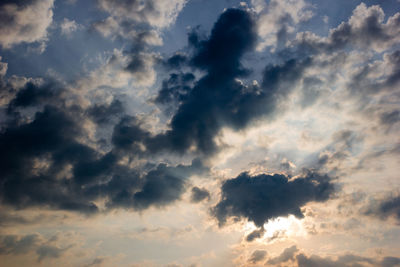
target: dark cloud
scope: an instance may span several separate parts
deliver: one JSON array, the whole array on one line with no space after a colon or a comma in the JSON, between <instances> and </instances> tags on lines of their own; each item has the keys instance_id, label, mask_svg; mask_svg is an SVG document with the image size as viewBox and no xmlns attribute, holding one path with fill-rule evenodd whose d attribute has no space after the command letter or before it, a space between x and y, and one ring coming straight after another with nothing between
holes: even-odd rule
<instances>
[{"instance_id":1,"label":"dark cloud","mask_svg":"<svg viewBox=\"0 0 400 267\"><path fill-rule=\"evenodd\" d=\"M285 249L280 255L267 261L268 264L278 264L286 262L290 260L294 260L294 257L295 255L299 250L296 245L294 245L290 247Z\"/></svg>"},{"instance_id":2,"label":"dark cloud","mask_svg":"<svg viewBox=\"0 0 400 267\"><path fill-rule=\"evenodd\" d=\"M378 218L384 220L390 217L393 217L399 221L400 221L400 196L389 196L384 199L380 200L375 200L370 203L363 213L366 215L373 216Z\"/></svg>"},{"instance_id":3,"label":"dark cloud","mask_svg":"<svg viewBox=\"0 0 400 267\"><path fill-rule=\"evenodd\" d=\"M385 257L382 261L381 263L382 267L391 267L400 266L400 258L396 257Z\"/></svg>"},{"instance_id":4,"label":"dark cloud","mask_svg":"<svg viewBox=\"0 0 400 267\"><path fill-rule=\"evenodd\" d=\"M64 252L69 249L69 247L65 248L60 248L53 246L47 245L43 245L39 247L38 247L36 251L36 252L38 256L38 262L40 262L46 258L58 258L63 255Z\"/></svg>"},{"instance_id":5,"label":"dark cloud","mask_svg":"<svg viewBox=\"0 0 400 267\"><path fill-rule=\"evenodd\" d=\"M301 79L305 69L311 65L313 59L309 58L300 60L290 59L277 65L271 64L264 69L262 86L254 85L247 86L238 79L249 74L250 70L245 69L241 63L241 59L245 53L253 50L256 39L255 25L252 16L248 12L237 9L228 9L220 17L213 27L210 37L204 40L195 31L190 33L189 42L194 49L194 54L190 61L191 66L206 71L206 75L197 81L192 88L183 82L183 76L172 75L170 80L164 82L164 86L157 97L158 102L167 102L173 99L177 99L179 103L178 109L172 117L169 130L149 140L147 146L152 152L165 149L182 153L193 147L204 153L211 153L217 150L214 138L222 127L226 126L237 130L245 127L254 120L264 116L273 115L279 102L292 90L294 83Z\"/></svg>"},{"instance_id":6,"label":"dark cloud","mask_svg":"<svg viewBox=\"0 0 400 267\"><path fill-rule=\"evenodd\" d=\"M196 203L200 202L206 199L209 200L211 196L210 195L209 191L205 190L207 189L197 187L193 187L191 191L191 202Z\"/></svg>"},{"instance_id":7,"label":"dark cloud","mask_svg":"<svg viewBox=\"0 0 400 267\"><path fill-rule=\"evenodd\" d=\"M264 250L255 250L250 257L248 261L249 261L249 262L254 264L263 260L264 260L267 254L268 253Z\"/></svg>"},{"instance_id":8,"label":"dark cloud","mask_svg":"<svg viewBox=\"0 0 400 267\"><path fill-rule=\"evenodd\" d=\"M395 110L390 112L385 112L381 114L380 119L381 123L384 124L391 125L399 121L400 121L400 112L399 110Z\"/></svg>"},{"instance_id":9,"label":"dark cloud","mask_svg":"<svg viewBox=\"0 0 400 267\"><path fill-rule=\"evenodd\" d=\"M207 170L199 160L194 160L192 165L167 166L163 164L145 169L141 168L131 168L118 162L126 154L140 155L141 147L138 143L149 137L149 133L141 129L136 118L124 115L125 112L120 101L116 100L107 105L97 104L86 109L76 105L66 107L64 95L68 93L57 84L49 83L41 86L29 83L18 91L8 108L11 121L3 125L3 129L0 133L0 183L1 201L5 204L21 208L37 206L80 212L90 214L99 211L93 201L103 198L108 198L107 207L122 207L142 210L152 206L165 206L179 199L185 190L186 179L191 175ZM111 151L104 153L85 143L87 133L84 128L85 121L92 120L100 124L111 121L113 117L122 117L115 126L111 140ZM40 110L28 120L21 112L30 106Z\"/></svg>"},{"instance_id":10,"label":"dark cloud","mask_svg":"<svg viewBox=\"0 0 400 267\"><path fill-rule=\"evenodd\" d=\"M207 74L199 80L187 96L186 100L181 104L172 119L170 124L171 130L156 137L149 145L152 149L159 149L159 143L169 144L169 149L184 153L189 147L194 145L199 151L208 152L214 151L216 147L213 138L224 124L231 124L227 121L233 119L235 106L239 105L244 87L235 81L236 76L244 73L240 63L241 56L254 46L256 36L253 19L247 12L235 9L227 9L220 17L214 26L210 38L196 44L196 52L191 61L194 66L206 70Z\"/></svg>"},{"instance_id":11,"label":"dark cloud","mask_svg":"<svg viewBox=\"0 0 400 267\"><path fill-rule=\"evenodd\" d=\"M30 106L43 105L47 103L55 98L59 98L63 90L61 88L57 88L57 85L54 83L48 83L41 85L34 84L33 82L28 82L16 95L10 104L9 108L13 109L17 107L26 107Z\"/></svg>"},{"instance_id":12,"label":"dark cloud","mask_svg":"<svg viewBox=\"0 0 400 267\"><path fill-rule=\"evenodd\" d=\"M30 251L40 242L40 237L36 234L30 234L32 235L21 236L11 235L1 236L0 239L0 254L13 254L15 255L28 253Z\"/></svg>"},{"instance_id":13,"label":"dark cloud","mask_svg":"<svg viewBox=\"0 0 400 267\"><path fill-rule=\"evenodd\" d=\"M119 123L115 125L112 136L112 142L115 148L123 150L127 150L133 152L133 153L141 151L143 142L150 137L150 133L142 129L141 124L136 117L129 116L124 116L119 122Z\"/></svg>"},{"instance_id":14,"label":"dark cloud","mask_svg":"<svg viewBox=\"0 0 400 267\"><path fill-rule=\"evenodd\" d=\"M295 179L291 179L283 174L277 174L271 175L263 174L255 176L251 176L246 173L242 173L237 177L226 181L222 184L221 191L221 198L218 204L212 208L212 214L218 221L220 226L224 225L229 217L235 217L244 218L253 222L260 227L270 219L281 216L294 215L299 218L305 217L300 208L309 202L313 201L322 202L328 200L332 195L334 191L334 186L330 177L309 171L303 175Z\"/></svg>"},{"instance_id":15,"label":"dark cloud","mask_svg":"<svg viewBox=\"0 0 400 267\"><path fill-rule=\"evenodd\" d=\"M135 208L139 210L146 209L152 205L157 206L164 206L179 199L184 192L185 186L185 178L177 173L175 168L170 168L163 164L160 164L156 169L149 172L146 176L144 184L141 190L133 194L126 194L129 192L123 191L112 200L113 204L117 203L120 204L128 204L132 201Z\"/></svg>"},{"instance_id":16,"label":"dark cloud","mask_svg":"<svg viewBox=\"0 0 400 267\"><path fill-rule=\"evenodd\" d=\"M94 121L99 124L109 123L112 119L117 117L125 112L124 107L121 101L117 99L115 99L109 104L96 104L88 109L87 112L90 118Z\"/></svg>"},{"instance_id":17,"label":"dark cloud","mask_svg":"<svg viewBox=\"0 0 400 267\"><path fill-rule=\"evenodd\" d=\"M251 232L251 233L246 236L246 240L247 242L251 242L258 238L260 238L264 235L265 231L266 230L262 227L260 227L260 229L255 230Z\"/></svg>"},{"instance_id":18,"label":"dark cloud","mask_svg":"<svg viewBox=\"0 0 400 267\"><path fill-rule=\"evenodd\" d=\"M43 239L39 234L31 234L22 236L12 235L0 236L0 254L7 254L16 255L27 254L31 252L35 252L38 257L38 263L47 258L58 258L62 256L66 251L72 247L72 245L69 245L62 248L49 244L56 236L53 237L48 240Z\"/></svg>"},{"instance_id":19,"label":"dark cloud","mask_svg":"<svg viewBox=\"0 0 400 267\"><path fill-rule=\"evenodd\" d=\"M176 105L181 103L187 99L188 95L192 89L193 83L196 77L191 73L171 73L169 79L163 81L161 90L158 93L154 101L160 104L165 104L172 103Z\"/></svg>"},{"instance_id":20,"label":"dark cloud","mask_svg":"<svg viewBox=\"0 0 400 267\"><path fill-rule=\"evenodd\" d=\"M188 59L187 55L181 53L177 53L167 59L164 64L166 65L167 69L171 69L175 68L178 69L188 63Z\"/></svg>"},{"instance_id":21,"label":"dark cloud","mask_svg":"<svg viewBox=\"0 0 400 267\"><path fill-rule=\"evenodd\" d=\"M299 267L318 267L322 266L327 267L346 267L365 266L388 267L394 267L400 265L400 258L394 257L385 257L382 259L375 259L368 257L363 257L355 255L349 254L337 257L337 259L335 260L331 258L327 257L326 258L315 255L308 256L303 254L299 254L296 258Z\"/></svg>"}]
</instances>

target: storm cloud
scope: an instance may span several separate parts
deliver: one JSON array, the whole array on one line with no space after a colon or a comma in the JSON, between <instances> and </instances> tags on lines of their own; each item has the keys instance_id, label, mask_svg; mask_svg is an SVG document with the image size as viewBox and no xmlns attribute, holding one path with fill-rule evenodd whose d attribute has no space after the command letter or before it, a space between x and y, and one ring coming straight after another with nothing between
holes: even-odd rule
<instances>
[{"instance_id":1,"label":"storm cloud","mask_svg":"<svg viewBox=\"0 0 400 267\"><path fill-rule=\"evenodd\" d=\"M269 116L273 116L279 102L283 100L291 91L295 83L302 78L303 73L312 63L312 58L298 59L290 59L279 64L268 64L263 71L263 80L261 86L254 84L246 85L238 79L248 76L250 71L242 66L241 61L244 54L253 50L257 39L255 24L251 13L238 9L228 9L223 13L215 24L208 39L204 40L194 31L189 36L189 41L196 51L189 61L191 66L208 72L191 87L186 81L191 81L193 76L187 73L183 74L172 74L169 80L165 81L156 99L160 104L175 100L179 105L170 122L170 130L153 138L147 145L153 152L167 147L160 148L158 143L169 144L169 150L182 153L194 145L198 151L206 154L215 152L218 148L214 141L214 137L218 134L221 128L228 127L237 130L245 128L254 120Z\"/></svg>"},{"instance_id":2,"label":"storm cloud","mask_svg":"<svg viewBox=\"0 0 400 267\"><path fill-rule=\"evenodd\" d=\"M322 202L328 200L334 194L334 186L330 177L326 175L322 175L312 172L307 173L295 179L291 179L285 175L281 174L272 174L274 175L263 174L251 176L247 173L243 173L235 178L227 180L222 184L221 191L221 198L217 205L212 208L212 214L218 221L220 226L224 225L230 217L234 217L243 218L254 223L256 226L261 227L270 219L282 216L294 215L298 218L303 218L304 216L300 208L311 201Z\"/></svg>"}]
</instances>

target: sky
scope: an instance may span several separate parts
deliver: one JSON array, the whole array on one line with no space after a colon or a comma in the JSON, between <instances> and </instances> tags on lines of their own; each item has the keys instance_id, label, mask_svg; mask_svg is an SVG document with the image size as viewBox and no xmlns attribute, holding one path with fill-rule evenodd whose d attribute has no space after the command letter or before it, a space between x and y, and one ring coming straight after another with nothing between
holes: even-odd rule
<instances>
[{"instance_id":1,"label":"sky","mask_svg":"<svg viewBox=\"0 0 400 267\"><path fill-rule=\"evenodd\" d=\"M396 0L344 0L332 1L310 0L26 0L2 0L0 4L0 266L70 266L219 267L224 266L327 267L400 267L400 2Z\"/></svg>"}]
</instances>

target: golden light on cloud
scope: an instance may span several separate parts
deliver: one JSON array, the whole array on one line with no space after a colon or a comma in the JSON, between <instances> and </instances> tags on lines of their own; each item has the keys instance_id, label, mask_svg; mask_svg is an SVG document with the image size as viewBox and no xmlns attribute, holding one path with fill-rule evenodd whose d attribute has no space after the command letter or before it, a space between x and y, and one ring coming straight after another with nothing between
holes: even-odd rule
<instances>
[{"instance_id":1,"label":"golden light on cloud","mask_svg":"<svg viewBox=\"0 0 400 267\"><path fill-rule=\"evenodd\" d=\"M307 235L307 232L305 228L301 219L297 219L295 216L291 215L288 217L279 217L272 219L265 223L263 227L265 231L262 236L262 237L257 240L262 243L269 243L276 239L283 239L287 238L303 236L303 237ZM243 231L245 232L246 236L255 231L259 229L251 222L247 222L243 227Z\"/></svg>"}]
</instances>

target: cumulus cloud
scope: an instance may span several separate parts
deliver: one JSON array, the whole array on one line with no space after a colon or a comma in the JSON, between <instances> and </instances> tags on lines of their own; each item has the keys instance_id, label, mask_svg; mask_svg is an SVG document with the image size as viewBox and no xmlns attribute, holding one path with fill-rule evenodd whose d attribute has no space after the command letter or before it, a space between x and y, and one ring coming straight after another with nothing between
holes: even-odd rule
<instances>
[{"instance_id":1,"label":"cumulus cloud","mask_svg":"<svg viewBox=\"0 0 400 267\"><path fill-rule=\"evenodd\" d=\"M228 218L232 217L243 218L255 223L256 226L261 227L270 219L282 216L294 215L299 218L303 218L304 216L300 208L311 201L322 202L328 200L332 195L334 191L334 186L330 177L311 172L308 172L303 175L293 179L281 174L270 175L266 174L251 176L247 173L243 173L235 178L224 181L221 188L221 198L217 205L212 208L212 214L218 221L220 226L226 224Z\"/></svg>"},{"instance_id":2,"label":"cumulus cloud","mask_svg":"<svg viewBox=\"0 0 400 267\"><path fill-rule=\"evenodd\" d=\"M163 103L175 99L179 106L170 121L170 130L155 137L153 141L157 143L170 144L170 149L181 153L192 147L204 153L211 153L217 151L217 146L214 140L221 128L228 127L238 130L246 127L252 122L262 117L273 117L278 105L293 89L296 82L301 79L304 72L312 63L312 59L290 59L280 64L269 64L264 68L262 85L255 84L247 85L238 79L245 77L249 71L242 66L241 61L243 55L253 50L257 36L255 24L251 14L239 9L228 9L223 13L215 24L209 38L204 40L194 31L189 34L189 43L195 49L195 53L188 61L190 65L207 72L204 76L194 83L193 87L190 86L193 78L189 73L173 74L172 79L166 81L156 100ZM149 144L150 148L155 144Z\"/></svg>"},{"instance_id":3,"label":"cumulus cloud","mask_svg":"<svg viewBox=\"0 0 400 267\"><path fill-rule=\"evenodd\" d=\"M135 42L137 47L138 44L147 45L155 46L162 45L162 40L158 31L148 29L136 30L136 26L129 23L124 23L122 26L114 17L109 17L101 21L94 22L91 26L105 37L110 37L114 39L118 37L129 39Z\"/></svg>"},{"instance_id":4,"label":"cumulus cloud","mask_svg":"<svg viewBox=\"0 0 400 267\"><path fill-rule=\"evenodd\" d=\"M131 45L131 49L125 52L125 56L129 59L125 70L131 73L135 78L139 85L151 86L155 80L155 74L154 65L157 60L157 55L149 51L149 47L162 45L161 30L168 27L175 22L176 18L186 3L186 0L176 0L167 2L159 0L144 1L110 0L97 0L98 7L109 14L110 16L100 21L96 21L92 23L92 28L99 32L105 37L118 38L129 41Z\"/></svg>"},{"instance_id":5,"label":"cumulus cloud","mask_svg":"<svg viewBox=\"0 0 400 267\"><path fill-rule=\"evenodd\" d=\"M3 48L10 48L14 45L21 43L45 42L47 39L47 28L51 25L53 18L53 8L54 0L31 0L29 1L3 1L0 5L0 43Z\"/></svg>"},{"instance_id":6,"label":"cumulus cloud","mask_svg":"<svg viewBox=\"0 0 400 267\"><path fill-rule=\"evenodd\" d=\"M185 4L187 0L175 0L167 2L160 0L142 1L132 0L98 0L99 7L103 10L111 14L116 17L141 23L149 24L151 26L159 28L167 27L174 22L177 16Z\"/></svg>"},{"instance_id":7,"label":"cumulus cloud","mask_svg":"<svg viewBox=\"0 0 400 267\"><path fill-rule=\"evenodd\" d=\"M288 35L294 32L297 24L309 20L313 15L312 6L305 1L301 0L297 0L271 1L267 4L265 0L252 0L252 4L258 16L257 25L257 32L261 39L257 47L258 50L262 50L267 46L275 47L276 46L284 47L288 39Z\"/></svg>"},{"instance_id":8,"label":"cumulus cloud","mask_svg":"<svg viewBox=\"0 0 400 267\"><path fill-rule=\"evenodd\" d=\"M6 204L22 208L34 206L46 206L51 208L83 212L89 214L99 211L94 201L107 197L106 207L123 207L141 210L154 206L159 207L167 205L179 199L185 190L186 178L195 173L200 173L207 170L198 159L191 165L178 165L174 167L161 164L146 169L134 168L119 161L126 155L134 155L135 132L131 125L134 119L121 115L120 122L114 128L112 139L112 150L107 152L98 150L89 143L87 125L92 120L100 125L109 122L111 114L98 111L104 109L115 113L117 121L123 110L122 104L116 101L104 106L95 105L84 108L76 103L70 107L67 100L71 93L55 82L37 83L28 82L19 89L8 106L7 112L11 119L9 123L3 125L3 130L0 135L1 183L1 201ZM26 119L22 112L28 108L37 110L30 119Z\"/></svg>"},{"instance_id":9,"label":"cumulus cloud","mask_svg":"<svg viewBox=\"0 0 400 267\"><path fill-rule=\"evenodd\" d=\"M367 7L363 2L357 6L349 20L340 24L337 28L331 30L328 37L322 38L310 32L306 32L298 33L296 39L295 43L305 50L313 50L330 52L338 50L350 45L353 45L357 47L371 49L381 52L388 49L394 44L400 41L399 37L400 13L397 13L390 17L388 19L386 23L384 23L384 19L385 15L382 9L377 5Z\"/></svg>"}]
</instances>

